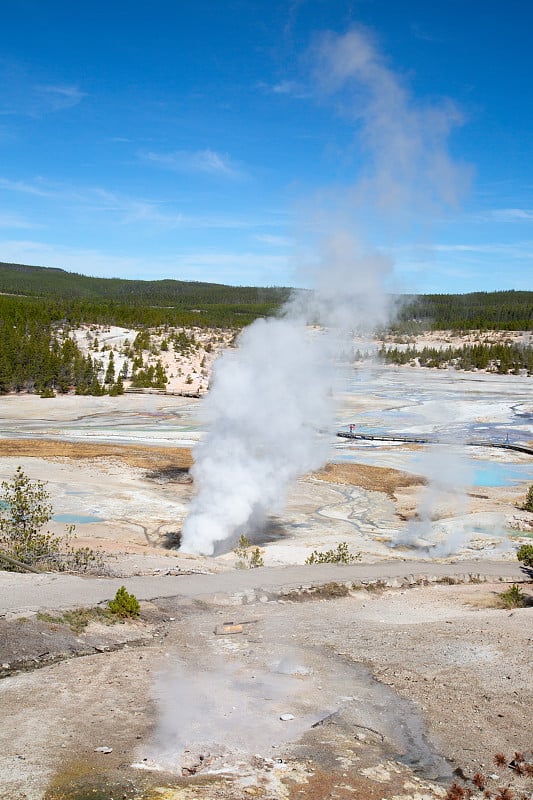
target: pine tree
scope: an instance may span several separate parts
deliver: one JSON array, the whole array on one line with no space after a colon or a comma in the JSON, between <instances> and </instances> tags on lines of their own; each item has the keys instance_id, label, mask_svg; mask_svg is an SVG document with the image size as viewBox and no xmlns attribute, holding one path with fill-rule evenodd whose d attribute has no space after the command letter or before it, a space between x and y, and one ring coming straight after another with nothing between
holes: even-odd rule
<instances>
[{"instance_id":1,"label":"pine tree","mask_svg":"<svg viewBox=\"0 0 533 800\"><path fill-rule=\"evenodd\" d=\"M110 353L109 360L107 368L105 375L104 382L106 384L112 384L115 380L115 374L114 355L112 350Z\"/></svg>"}]
</instances>

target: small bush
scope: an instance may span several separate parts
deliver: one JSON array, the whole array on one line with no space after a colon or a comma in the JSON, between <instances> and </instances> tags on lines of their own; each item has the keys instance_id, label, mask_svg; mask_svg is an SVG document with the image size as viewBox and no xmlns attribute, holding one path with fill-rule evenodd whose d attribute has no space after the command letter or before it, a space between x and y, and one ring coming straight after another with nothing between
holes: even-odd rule
<instances>
[{"instance_id":1,"label":"small bush","mask_svg":"<svg viewBox=\"0 0 533 800\"><path fill-rule=\"evenodd\" d=\"M306 559L305 564L312 564L333 563L348 564L362 559L360 553L354 554L349 551L347 542L338 543L336 550L333 549L321 552L316 550L312 552L310 556Z\"/></svg>"},{"instance_id":2,"label":"small bush","mask_svg":"<svg viewBox=\"0 0 533 800\"><path fill-rule=\"evenodd\" d=\"M140 606L139 602L135 596L127 592L125 586L121 586L117 591L113 600L109 601L108 607L111 612L122 619L136 617L140 614Z\"/></svg>"},{"instance_id":3,"label":"small bush","mask_svg":"<svg viewBox=\"0 0 533 800\"><path fill-rule=\"evenodd\" d=\"M238 559L235 565L238 569L256 568L264 566L264 561L259 547L251 548L251 543L244 534L242 534L237 545L234 549L234 552Z\"/></svg>"},{"instance_id":4,"label":"small bush","mask_svg":"<svg viewBox=\"0 0 533 800\"><path fill-rule=\"evenodd\" d=\"M505 608L513 609L514 608L524 607L526 603L526 597L521 589L517 584L513 584L509 589L503 592L499 593L500 600Z\"/></svg>"},{"instance_id":5,"label":"small bush","mask_svg":"<svg viewBox=\"0 0 533 800\"><path fill-rule=\"evenodd\" d=\"M523 562L526 567L533 567L533 545L527 544L521 546L517 552L517 557L519 561Z\"/></svg>"},{"instance_id":6,"label":"small bush","mask_svg":"<svg viewBox=\"0 0 533 800\"><path fill-rule=\"evenodd\" d=\"M83 572L102 571L104 563L102 554L89 548L77 548L72 544L75 539L73 525L68 525L64 536L56 536L45 529L53 516L53 509L45 482L31 480L19 465L10 481L2 481L0 489L0 554L14 561L1 564L3 569L17 571L23 570L25 566L49 570Z\"/></svg>"},{"instance_id":7,"label":"small bush","mask_svg":"<svg viewBox=\"0 0 533 800\"><path fill-rule=\"evenodd\" d=\"M527 493L525 502L523 506L523 509L527 511L533 512L533 486L532 484L529 488Z\"/></svg>"}]
</instances>

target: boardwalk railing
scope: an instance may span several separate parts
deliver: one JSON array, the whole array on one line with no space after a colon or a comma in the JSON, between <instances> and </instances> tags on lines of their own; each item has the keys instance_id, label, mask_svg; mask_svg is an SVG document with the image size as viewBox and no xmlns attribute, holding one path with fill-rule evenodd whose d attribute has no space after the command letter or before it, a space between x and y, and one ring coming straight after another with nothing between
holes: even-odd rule
<instances>
[{"instance_id":1,"label":"boardwalk railing","mask_svg":"<svg viewBox=\"0 0 533 800\"><path fill-rule=\"evenodd\" d=\"M380 434L373 434L353 433L341 431L337 432L337 436L343 438L353 440L394 442L424 444L450 444L452 440L439 439L435 437L423 437L407 436L399 434L392 435ZM468 440L464 442L458 441L454 443L480 447L490 447L511 450L528 454L533 456L533 448L516 442L500 442L488 440Z\"/></svg>"}]
</instances>

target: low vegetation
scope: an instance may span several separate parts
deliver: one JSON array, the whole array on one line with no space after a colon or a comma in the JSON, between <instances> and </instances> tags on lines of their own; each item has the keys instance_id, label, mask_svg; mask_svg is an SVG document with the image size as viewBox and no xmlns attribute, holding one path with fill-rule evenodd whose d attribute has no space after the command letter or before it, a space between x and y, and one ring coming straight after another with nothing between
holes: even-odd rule
<instances>
[{"instance_id":1,"label":"low vegetation","mask_svg":"<svg viewBox=\"0 0 533 800\"><path fill-rule=\"evenodd\" d=\"M45 529L53 517L53 509L45 482L31 480L19 465L10 481L2 481L0 495L0 560L3 568L9 571L24 571L28 568L42 570L84 572L100 572L104 565L101 553L86 547L75 547L74 525L67 526L65 535L58 537Z\"/></svg>"},{"instance_id":2,"label":"low vegetation","mask_svg":"<svg viewBox=\"0 0 533 800\"><path fill-rule=\"evenodd\" d=\"M89 623L96 622L111 625L119 621L119 618L109 610L98 606L93 608L78 608L66 611L59 615L55 615L45 612L38 612L37 617L40 621L55 625L60 624L67 624L73 632L78 634L85 630Z\"/></svg>"},{"instance_id":3,"label":"low vegetation","mask_svg":"<svg viewBox=\"0 0 533 800\"><path fill-rule=\"evenodd\" d=\"M257 568L264 566L264 561L259 547L252 547L251 543L244 534L242 534L237 545L236 546L233 551L237 557L236 568L241 569Z\"/></svg>"},{"instance_id":4,"label":"low vegetation","mask_svg":"<svg viewBox=\"0 0 533 800\"><path fill-rule=\"evenodd\" d=\"M532 604L532 598L524 593L521 587L516 584L512 584L509 589L497 594L498 604L508 609L521 608ZM529 568L533 568L533 545L529 544L524 544L516 551L517 559ZM528 495L533 494L533 485L529 490Z\"/></svg>"},{"instance_id":5,"label":"low vegetation","mask_svg":"<svg viewBox=\"0 0 533 800\"><path fill-rule=\"evenodd\" d=\"M140 613L140 605L135 595L128 593L125 586L121 586L117 591L113 600L109 601L108 608L111 613L121 619L133 618L138 616Z\"/></svg>"},{"instance_id":6,"label":"low vegetation","mask_svg":"<svg viewBox=\"0 0 533 800\"><path fill-rule=\"evenodd\" d=\"M533 512L533 485L531 485L528 490L524 504L522 507L525 511Z\"/></svg>"},{"instance_id":7,"label":"low vegetation","mask_svg":"<svg viewBox=\"0 0 533 800\"><path fill-rule=\"evenodd\" d=\"M305 561L305 564L322 564L324 563L349 564L362 559L360 553L354 554L350 552L347 542L343 542L338 544L336 549L332 549L325 551L313 551Z\"/></svg>"},{"instance_id":8,"label":"low vegetation","mask_svg":"<svg viewBox=\"0 0 533 800\"><path fill-rule=\"evenodd\" d=\"M94 607L82 607L65 611L60 614L55 615L45 612L38 612L37 617L40 621L55 625L64 624L68 625L73 632L78 634L85 630L92 621L109 625L138 617L140 612L140 604L134 595L128 593L123 585L116 593L114 599L109 602L106 608L98 606Z\"/></svg>"},{"instance_id":9,"label":"low vegetation","mask_svg":"<svg viewBox=\"0 0 533 800\"><path fill-rule=\"evenodd\" d=\"M517 558L527 567L533 568L533 545L529 544L525 544L520 547L517 552Z\"/></svg>"},{"instance_id":10,"label":"low vegetation","mask_svg":"<svg viewBox=\"0 0 533 800\"><path fill-rule=\"evenodd\" d=\"M498 597L500 602L504 608L512 609L524 607L527 603L527 598L523 591L517 584L513 584L510 588L503 592L499 593Z\"/></svg>"},{"instance_id":11,"label":"low vegetation","mask_svg":"<svg viewBox=\"0 0 533 800\"><path fill-rule=\"evenodd\" d=\"M304 602L310 600L333 600L343 598L349 596L350 592L349 586L343 583L333 582L328 583L295 590L286 591L280 596L285 600L291 602Z\"/></svg>"}]
</instances>

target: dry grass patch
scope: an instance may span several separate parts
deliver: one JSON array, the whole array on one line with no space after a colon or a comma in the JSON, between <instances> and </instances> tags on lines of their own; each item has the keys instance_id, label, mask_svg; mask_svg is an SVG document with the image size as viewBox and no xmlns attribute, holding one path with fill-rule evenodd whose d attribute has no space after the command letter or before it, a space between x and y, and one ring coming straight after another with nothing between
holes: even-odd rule
<instances>
[{"instance_id":1,"label":"dry grass patch","mask_svg":"<svg viewBox=\"0 0 533 800\"><path fill-rule=\"evenodd\" d=\"M105 458L117 459L129 466L150 470L163 469L172 467L177 468L188 469L192 464L191 448L177 448L154 446L125 445L101 443L72 442L60 440L28 439L0 439L0 457L32 457L46 459L73 459L78 460L85 459L90 460Z\"/></svg>"},{"instance_id":2,"label":"dry grass patch","mask_svg":"<svg viewBox=\"0 0 533 800\"><path fill-rule=\"evenodd\" d=\"M393 497L396 489L418 485L424 485L428 482L422 477L391 468L372 466L361 464L347 463L337 464L329 463L320 471L313 473L313 477L326 482L358 486L369 491L379 491Z\"/></svg>"}]
</instances>

